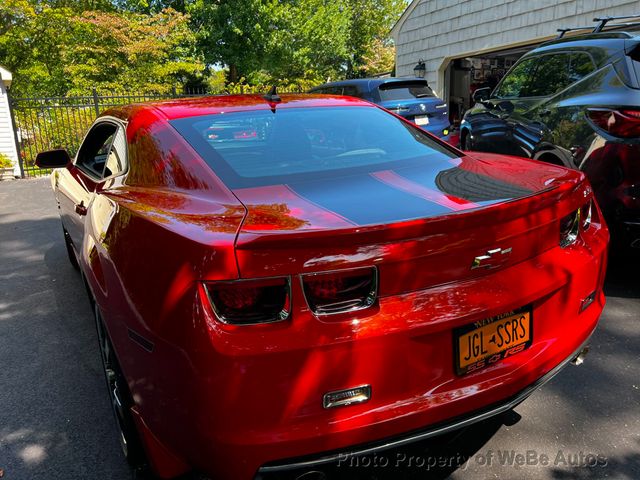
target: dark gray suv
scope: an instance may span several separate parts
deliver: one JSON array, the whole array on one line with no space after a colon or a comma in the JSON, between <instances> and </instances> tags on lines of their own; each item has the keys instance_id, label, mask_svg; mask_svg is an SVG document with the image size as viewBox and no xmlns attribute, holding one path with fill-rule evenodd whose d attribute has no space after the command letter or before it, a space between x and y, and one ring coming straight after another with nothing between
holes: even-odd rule
<instances>
[{"instance_id":1,"label":"dark gray suv","mask_svg":"<svg viewBox=\"0 0 640 480\"><path fill-rule=\"evenodd\" d=\"M596 28L594 32L555 40L544 44L522 57L505 76L491 93L488 88L474 92L475 106L466 112L461 125L461 145L462 149L492 152L537 159L583 171L589 179L615 239L640 249L640 33L606 32Z\"/></svg>"}]
</instances>

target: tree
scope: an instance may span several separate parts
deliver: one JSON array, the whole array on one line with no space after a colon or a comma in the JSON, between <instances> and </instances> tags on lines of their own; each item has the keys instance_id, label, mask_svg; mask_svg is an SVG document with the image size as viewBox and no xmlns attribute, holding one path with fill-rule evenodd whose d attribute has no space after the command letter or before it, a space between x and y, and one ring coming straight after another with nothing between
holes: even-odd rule
<instances>
[{"instance_id":1,"label":"tree","mask_svg":"<svg viewBox=\"0 0 640 480\"><path fill-rule=\"evenodd\" d=\"M384 55L386 51L388 65L388 53L390 45L389 32L406 7L406 0L345 0L348 6L350 28L349 33L348 46L349 50L346 71L347 78L361 77L379 72L368 71L368 65L373 57Z\"/></svg>"},{"instance_id":2,"label":"tree","mask_svg":"<svg viewBox=\"0 0 640 480\"><path fill-rule=\"evenodd\" d=\"M348 18L344 16L344 2L340 0L333 2L321 0L197 0L190 10L194 26L199 38L199 44L207 63L223 65L229 68L229 81L233 84L242 78L285 81L312 79L316 80L328 75L335 75L342 67L347 55Z\"/></svg>"},{"instance_id":3,"label":"tree","mask_svg":"<svg viewBox=\"0 0 640 480\"><path fill-rule=\"evenodd\" d=\"M87 94L93 86L103 90L123 91L168 92L175 85L197 77L204 71L204 66L196 49L195 36L190 29L188 16L169 8L151 15L112 11L86 11L78 13L77 9L89 4L103 4L101 0L89 1L61 0L57 3L66 5L53 7L38 0L5 0L0 6L0 56L4 65L14 73L13 93L17 96L37 95L48 96L73 94Z\"/></svg>"},{"instance_id":4,"label":"tree","mask_svg":"<svg viewBox=\"0 0 640 480\"><path fill-rule=\"evenodd\" d=\"M68 82L64 74L61 46L69 39L69 20L74 12L68 8L57 8L41 7L26 0L7 0L0 3L0 57L4 66L13 72L14 76L12 90L21 94L46 95L63 94L66 90Z\"/></svg>"},{"instance_id":5,"label":"tree","mask_svg":"<svg viewBox=\"0 0 640 480\"><path fill-rule=\"evenodd\" d=\"M158 13L151 15L128 13L86 12L72 19L73 39L64 51L65 74L72 79L71 92L85 92L93 86L98 85L105 90L119 91L126 90L165 93L177 84L184 84L187 80L203 71L204 67L195 50L195 37L189 28L187 16L171 9L166 9Z\"/></svg>"},{"instance_id":6,"label":"tree","mask_svg":"<svg viewBox=\"0 0 640 480\"><path fill-rule=\"evenodd\" d=\"M332 77L355 77L369 74L368 68L390 70L389 54L391 46L388 40L389 31L406 5L405 0L246 0L195 0L189 11L207 63L226 66L229 70L229 80L234 83L241 79L312 80L317 81Z\"/></svg>"}]
</instances>

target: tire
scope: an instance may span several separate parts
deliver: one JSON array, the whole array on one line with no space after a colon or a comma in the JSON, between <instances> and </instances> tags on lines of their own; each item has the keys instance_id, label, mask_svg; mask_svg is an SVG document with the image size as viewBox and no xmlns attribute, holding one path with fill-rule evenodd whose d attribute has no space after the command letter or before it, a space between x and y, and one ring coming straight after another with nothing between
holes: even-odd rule
<instances>
[{"instance_id":1,"label":"tire","mask_svg":"<svg viewBox=\"0 0 640 480\"><path fill-rule=\"evenodd\" d=\"M121 447L128 464L138 473L142 474L146 477L150 474L146 457L135 424L131 411L133 401L128 386L117 359L97 305L94 300L94 314L103 368L111 406L116 422Z\"/></svg>"},{"instance_id":2,"label":"tire","mask_svg":"<svg viewBox=\"0 0 640 480\"><path fill-rule=\"evenodd\" d=\"M65 243L67 253L69 261L75 270L79 270L79 266L71 240L70 236L67 231L63 227L63 232Z\"/></svg>"}]
</instances>

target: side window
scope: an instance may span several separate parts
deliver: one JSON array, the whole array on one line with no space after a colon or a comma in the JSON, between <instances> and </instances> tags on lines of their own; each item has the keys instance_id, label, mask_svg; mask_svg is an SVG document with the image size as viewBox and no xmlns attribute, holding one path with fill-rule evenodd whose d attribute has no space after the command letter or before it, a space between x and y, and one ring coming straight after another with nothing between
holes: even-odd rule
<instances>
[{"instance_id":1,"label":"side window","mask_svg":"<svg viewBox=\"0 0 640 480\"><path fill-rule=\"evenodd\" d=\"M572 53L570 58L569 73L569 77L570 83L574 83L580 80L584 77L595 71L595 66L591 58L588 54L579 52L581 53Z\"/></svg>"},{"instance_id":2,"label":"side window","mask_svg":"<svg viewBox=\"0 0 640 480\"><path fill-rule=\"evenodd\" d=\"M525 91L520 94L521 97L529 97L550 96L566 88L571 82L569 76L569 64L570 54L565 53L540 56L536 67L531 74L529 83Z\"/></svg>"},{"instance_id":3,"label":"side window","mask_svg":"<svg viewBox=\"0 0 640 480\"><path fill-rule=\"evenodd\" d=\"M494 92L494 96L498 98L516 98L524 96L525 91L530 79L530 75L535 66L535 64L538 58L534 57L532 58L528 58L516 64L513 68L503 79Z\"/></svg>"},{"instance_id":4,"label":"side window","mask_svg":"<svg viewBox=\"0 0 640 480\"><path fill-rule=\"evenodd\" d=\"M124 157L126 150L124 134L123 130L113 123L103 122L94 126L87 135L77 155L76 166L87 174L95 179L101 179L123 171L125 167L124 163L125 159Z\"/></svg>"},{"instance_id":5,"label":"side window","mask_svg":"<svg viewBox=\"0 0 640 480\"><path fill-rule=\"evenodd\" d=\"M126 168L125 160L126 150L126 140L123 128L118 128L113 138L112 145L107 157L103 174L103 178L105 178L124 172Z\"/></svg>"}]
</instances>

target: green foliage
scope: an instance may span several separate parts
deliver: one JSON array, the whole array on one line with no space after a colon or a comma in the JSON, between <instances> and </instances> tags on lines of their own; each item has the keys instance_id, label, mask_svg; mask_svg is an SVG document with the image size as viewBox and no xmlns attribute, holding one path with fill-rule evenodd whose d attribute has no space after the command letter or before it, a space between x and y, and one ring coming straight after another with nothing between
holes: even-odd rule
<instances>
[{"instance_id":1,"label":"green foliage","mask_svg":"<svg viewBox=\"0 0 640 480\"><path fill-rule=\"evenodd\" d=\"M318 82L330 78L362 76L392 69L393 63L390 56L389 31L406 5L405 0L337 0L330 2L323 0L195 0L189 9L194 27L198 33L199 43L208 64L220 64L229 68L229 80L236 83L242 75L251 82L291 81L302 80Z\"/></svg>"},{"instance_id":2,"label":"green foliage","mask_svg":"<svg viewBox=\"0 0 640 480\"><path fill-rule=\"evenodd\" d=\"M102 92L125 92L140 91L167 94L174 86L207 87L215 94L241 84L277 84L302 88L331 79L362 76L389 71L393 68L394 51L387 34L406 4L405 0L37 0L0 0L0 62L14 73L13 96L56 96L86 94L95 87Z\"/></svg>"},{"instance_id":3,"label":"green foliage","mask_svg":"<svg viewBox=\"0 0 640 480\"><path fill-rule=\"evenodd\" d=\"M26 0L5 0L0 6L0 56L4 65L15 74L12 92L15 96L85 94L95 85L102 90L123 91L138 90L163 93L175 86L200 75L204 68L200 56L195 49L195 36L190 29L188 16L171 9L148 15L128 12L104 11L92 11L76 12L85 2L56 2L65 5L52 7L48 3Z\"/></svg>"},{"instance_id":4,"label":"green foliage","mask_svg":"<svg viewBox=\"0 0 640 480\"><path fill-rule=\"evenodd\" d=\"M86 12L82 15L74 18L72 24L75 41L64 51L65 74L74 80L69 92L79 94L89 91L92 86L100 85L102 90L113 91L141 91L159 93L168 93L176 83L182 84L191 76L197 75L204 67L194 50L195 37L188 26L188 17L171 9L166 9L156 14L150 15L128 13Z\"/></svg>"},{"instance_id":5,"label":"green foliage","mask_svg":"<svg viewBox=\"0 0 640 480\"><path fill-rule=\"evenodd\" d=\"M360 77L392 70L394 61L390 59L389 52L390 45L389 32L404 10L407 4L405 0L344 0L348 7L349 23L348 54L346 72L347 78ZM371 60L375 58L382 59L384 63L379 64L371 71L372 64Z\"/></svg>"},{"instance_id":6,"label":"green foliage","mask_svg":"<svg viewBox=\"0 0 640 480\"><path fill-rule=\"evenodd\" d=\"M0 153L0 168L9 168L13 167L13 165L11 159L6 155L2 153Z\"/></svg>"}]
</instances>

